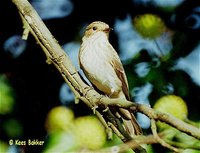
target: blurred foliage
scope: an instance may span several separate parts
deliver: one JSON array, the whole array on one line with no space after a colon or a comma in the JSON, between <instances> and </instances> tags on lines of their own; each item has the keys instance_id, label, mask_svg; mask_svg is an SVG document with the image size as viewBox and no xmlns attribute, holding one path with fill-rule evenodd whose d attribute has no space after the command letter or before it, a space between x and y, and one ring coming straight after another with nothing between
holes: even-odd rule
<instances>
[{"instance_id":1,"label":"blurred foliage","mask_svg":"<svg viewBox=\"0 0 200 153\"><path fill-rule=\"evenodd\" d=\"M48 114L48 116L47 116L45 125L48 132L50 133L54 131L66 130L72 126L72 123L74 119L74 115L72 110L70 109L65 108L67 107L61 106L57 106L59 107L54 107Z\"/></svg>"},{"instance_id":2,"label":"blurred foliage","mask_svg":"<svg viewBox=\"0 0 200 153\"><path fill-rule=\"evenodd\" d=\"M17 138L21 136L23 132L23 128L21 124L20 124L18 120L14 119L8 119L8 121L7 119L3 125L3 127L8 136L8 137L13 138Z\"/></svg>"},{"instance_id":3,"label":"blurred foliage","mask_svg":"<svg viewBox=\"0 0 200 153\"><path fill-rule=\"evenodd\" d=\"M188 114L188 110L187 106L185 102L182 98L175 95L166 95L168 96L164 96L157 100L154 106L153 107L154 109L159 111L162 112L168 113L182 120L185 120L187 118Z\"/></svg>"},{"instance_id":4,"label":"blurred foliage","mask_svg":"<svg viewBox=\"0 0 200 153\"><path fill-rule=\"evenodd\" d=\"M14 103L15 102L14 99L14 93L12 88L9 83L9 81L5 75L0 75L0 114L7 114L12 112L13 111Z\"/></svg>"},{"instance_id":5,"label":"blurred foliage","mask_svg":"<svg viewBox=\"0 0 200 153\"><path fill-rule=\"evenodd\" d=\"M160 132L164 135L163 136L162 138L167 142L171 144L175 144L179 145L176 147L184 146L183 149L191 148L192 152L199 152L200 148L200 141L194 138L193 137L181 132L174 128L169 125L166 124L159 121L157 121L158 132ZM183 121L190 122L188 118L187 120L188 113L188 109L186 104L181 97L179 97L175 95L166 95L168 96L164 96L157 100L153 108L158 111L167 113L176 117ZM199 124L200 123L197 122L193 123L194 126L199 127Z\"/></svg>"},{"instance_id":6,"label":"blurred foliage","mask_svg":"<svg viewBox=\"0 0 200 153\"><path fill-rule=\"evenodd\" d=\"M170 114L178 118L183 121L187 119L188 113L187 105L186 104L182 99L182 98L175 95L166 95L168 96L164 96L157 100L154 106L152 107L156 110ZM169 125L165 124L166 123L162 123L159 121L158 120L157 125L160 130L164 129L169 128Z\"/></svg>"},{"instance_id":7,"label":"blurred foliage","mask_svg":"<svg viewBox=\"0 0 200 153\"><path fill-rule=\"evenodd\" d=\"M99 149L105 144L106 140L106 134L105 130L103 126L97 118L93 116L85 116L79 117L75 119L73 117L74 115L72 110L68 108L64 107L55 107L49 112L46 127L48 131L49 135L47 141L46 147L44 151L45 152L66 152L83 150L92 149L94 150Z\"/></svg>"},{"instance_id":8,"label":"blurred foliage","mask_svg":"<svg viewBox=\"0 0 200 153\"><path fill-rule=\"evenodd\" d=\"M0 151L3 153L5 152L6 153L8 149L9 145L7 143L0 140Z\"/></svg>"},{"instance_id":9,"label":"blurred foliage","mask_svg":"<svg viewBox=\"0 0 200 153\"><path fill-rule=\"evenodd\" d=\"M132 30L136 30L138 36L131 43L138 43L141 49L126 61L124 61L124 66L128 79L131 93L141 87L148 83L152 85L152 89L148 94L142 91L142 97L147 97L146 101L152 106L163 97L167 98L168 100L164 102L164 108L160 105L162 111L166 111L167 104L175 106L174 96L178 96L185 103L178 108L174 107L175 112L182 107L181 111L185 113L183 105L187 105L188 112L186 121L196 126L200 127L200 114L198 104L200 100L200 86L193 77L192 73L186 71L186 67L193 68L197 75L199 81L200 73L198 58L198 54L193 55L188 65L179 70L174 68L180 59L184 59L190 55L196 48L198 52L200 41L200 17L199 12L200 4L199 0L166 1L146 0L128 0L124 1L120 0L101 0L96 8L97 2L92 0L71 0L70 4L74 8L69 8L71 13L65 16L43 19L46 25L61 45L71 42L81 42L82 32L82 27L95 20L106 21L111 27L115 27L116 19L124 21L128 14L131 18ZM90 149L113 146L122 143L121 140L114 135L112 140L107 140L105 131L97 119L89 115L93 112L81 103L77 104L69 103L68 108L62 105L59 95L60 88L64 81L53 65L46 64L46 57L37 43L31 34L26 42L17 37L13 43L5 45L6 41L13 36L20 36L23 30L22 23L16 8L11 1L0 1L0 17L3 22L0 25L0 148L0 152L13 149L8 143L10 139L17 139L21 140L36 139L45 140L45 146L17 146L16 152L49 152L66 152L91 148ZM196 153L199 145L199 141L168 126L164 131L165 135L164 139L167 141L179 142L187 146L197 146L197 148L189 149L184 150L184 153ZM120 43L125 43L126 39L122 42L119 42L119 36L115 31L110 34L110 41L117 51L121 52L120 47ZM148 153L159 152L171 152L159 145L146 145ZM168 51L163 50L162 46L169 46L170 42L173 47ZM156 46L157 51L149 45L145 47L147 41ZM133 100L138 99L138 95L133 92L132 96ZM59 4L61 11L68 8ZM144 129L144 134L149 134L150 129ZM165 34L169 34L168 41L167 38L161 39ZM59 5L51 5L54 9L46 9L52 11ZM127 26L122 24L122 30ZM169 101L169 95L174 95ZM130 38L128 34L125 38ZM129 35L133 33L128 31ZM193 63L196 59L197 63Z\"/></svg>"},{"instance_id":10,"label":"blurred foliage","mask_svg":"<svg viewBox=\"0 0 200 153\"><path fill-rule=\"evenodd\" d=\"M79 141L79 145L84 148L93 149L99 149L102 147L106 140L106 135L105 130L103 126L100 122L96 117L88 116L86 117L80 117L75 120L75 132L76 136Z\"/></svg>"},{"instance_id":11,"label":"blurred foliage","mask_svg":"<svg viewBox=\"0 0 200 153\"><path fill-rule=\"evenodd\" d=\"M73 133L69 131L68 132L60 131L56 131L58 132L54 132L49 134L47 142L46 147L45 147L43 152L45 153L54 152L58 152L62 153L76 151L74 150L78 149L78 146L76 141L77 141Z\"/></svg>"},{"instance_id":12,"label":"blurred foliage","mask_svg":"<svg viewBox=\"0 0 200 153\"><path fill-rule=\"evenodd\" d=\"M155 15L151 14L144 14L146 15L142 15L134 18L134 23L133 21L134 26L136 29L143 37L151 39L155 38L159 36L164 32L165 28L165 26L162 19L159 17Z\"/></svg>"}]
</instances>

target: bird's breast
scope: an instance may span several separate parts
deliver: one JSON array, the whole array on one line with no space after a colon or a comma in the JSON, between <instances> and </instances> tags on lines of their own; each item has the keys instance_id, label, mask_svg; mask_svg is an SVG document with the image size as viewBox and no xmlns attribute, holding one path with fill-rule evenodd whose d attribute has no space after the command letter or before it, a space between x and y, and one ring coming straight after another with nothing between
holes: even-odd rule
<instances>
[{"instance_id":1,"label":"bird's breast","mask_svg":"<svg viewBox=\"0 0 200 153\"><path fill-rule=\"evenodd\" d=\"M88 43L83 44L81 53L80 58L81 65L83 66L83 67L88 73L95 74L101 73L103 67L107 65L109 62L106 55L105 48L104 44L91 41L87 42Z\"/></svg>"},{"instance_id":2,"label":"bird's breast","mask_svg":"<svg viewBox=\"0 0 200 153\"><path fill-rule=\"evenodd\" d=\"M98 89L102 91L108 95L110 95L113 93L118 93L121 88L121 82L117 76L115 71L110 61L111 61L110 57L112 57L112 52L109 51L109 47L109 42L101 41L87 41L82 44L81 48L80 57L79 55L81 65L84 72L88 78Z\"/></svg>"}]
</instances>

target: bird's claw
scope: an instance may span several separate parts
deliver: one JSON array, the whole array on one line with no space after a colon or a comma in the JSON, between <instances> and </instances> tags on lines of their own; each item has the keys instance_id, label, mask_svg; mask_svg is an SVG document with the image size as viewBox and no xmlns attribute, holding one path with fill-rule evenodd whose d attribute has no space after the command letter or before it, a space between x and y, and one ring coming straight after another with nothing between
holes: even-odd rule
<instances>
[{"instance_id":1,"label":"bird's claw","mask_svg":"<svg viewBox=\"0 0 200 153\"><path fill-rule=\"evenodd\" d=\"M107 112L109 109L108 105L103 111L103 112Z\"/></svg>"}]
</instances>

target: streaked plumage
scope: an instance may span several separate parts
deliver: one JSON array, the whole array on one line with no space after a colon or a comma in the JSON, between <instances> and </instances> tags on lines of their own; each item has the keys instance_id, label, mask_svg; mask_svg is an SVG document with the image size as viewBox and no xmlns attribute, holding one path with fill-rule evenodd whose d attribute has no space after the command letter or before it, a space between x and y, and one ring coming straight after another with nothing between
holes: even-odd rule
<instances>
[{"instance_id":1,"label":"streaked plumage","mask_svg":"<svg viewBox=\"0 0 200 153\"><path fill-rule=\"evenodd\" d=\"M82 39L81 47L79 53L79 60L80 66L91 83L95 86L101 91L111 98L125 98L130 100L129 95L129 89L127 80L123 66L117 53L110 43L108 39L111 28L105 23L100 21L96 21L88 25L86 29L85 33ZM131 135L136 134L141 134L141 129L132 113L127 110L120 108L119 111L122 114L125 126L127 130ZM131 123L132 129L130 126Z\"/></svg>"}]
</instances>

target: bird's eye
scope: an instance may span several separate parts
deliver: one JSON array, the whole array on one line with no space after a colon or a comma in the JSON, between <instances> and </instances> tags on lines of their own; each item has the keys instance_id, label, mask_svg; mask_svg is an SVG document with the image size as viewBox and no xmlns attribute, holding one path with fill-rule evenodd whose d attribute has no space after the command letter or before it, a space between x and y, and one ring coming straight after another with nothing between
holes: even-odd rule
<instances>
[{"instance_id":1,"label":"bird's eye","mask_svg":"<svg viewBox=\"0 0 200 153\"><path fill-rule=\"evenodd\" d=\"M95 31L96 29L97 31L97 27L96 27L91 28Z\"/></svg>"}]
</instances>

